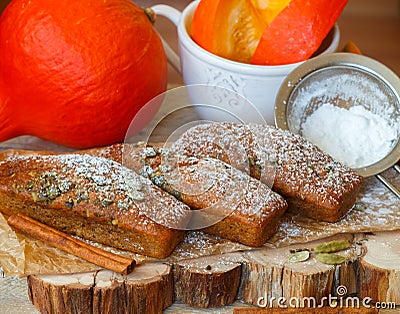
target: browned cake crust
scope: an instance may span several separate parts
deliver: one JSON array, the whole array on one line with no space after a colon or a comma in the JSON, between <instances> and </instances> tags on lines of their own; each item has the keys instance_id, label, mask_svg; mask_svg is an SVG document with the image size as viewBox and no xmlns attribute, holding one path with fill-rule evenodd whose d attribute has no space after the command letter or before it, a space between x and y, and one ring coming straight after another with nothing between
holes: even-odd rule
<instances>
[{"instance_id":1,"label":"browned cake crust","mask_svg":"<svg viewBox=\"0 0 400 314\"><path fill-rule=\"evenodd\" d=\"M280 225L280 218L286 210L288 206L285 200L279 195L271 190L268 186L238 170L232 167L228 168L226 163L219 163L213 160L214 173L217 173L217 178L214 187L203 194L196 197L184 195L185 203L189 205L193 202L202 205L212 206L213 202L217 201L222 202L223 207L233 210L228 216L217 223L210 226L202 230L215 235L216 235L251 246L261 246L275 233ZM181 175L186 181L190 180L184 171L180 171ZM199 169L203 170L202 162L198 162ZM228 185L229 192L227 193L226 185ZM189 171L188 175L194 175Z\"/></svg>"},{"instance_id":2,"label":"browned cake crust","mask_svg":"<svg viewBox=\"0 0 400 314\"><path fill-rule=\"evenodd\" d=\"M52 155L53 153L49 151L39 150L41 151L18 149L5 149L7 150L0 151L0 162L7 160L13 157L19 156L23 156L42 155Z\"/></svg>"},{"instance_id":3,"label":"browned cake crust","mask_svg":"<svg viewBox=\"0 0 400 314\"><path fill-rule=\"evenodd\" d=\"M158 215L161 222L184 229L190 218L190 211L188 207L154 185L149 181L117 163L105 158L74 154L58 155L12 156L0 163L0 211L7 215L21 213L64 232L115 247L154 257L163 258L169 255L184 236L184 231L170 228L156 223L149 218L149 213Z\"/></svg>"},{"instance_id":4,"label":"browned cake crust","mask_svg":"<svg viewBox=\"0 0 400 314\"><path fill-rule=\"evenodd\" d=\"M215 123L196 126L189 130L178 139L172 149L178 154L200 158L204 156L218 158L244 171L248 167L251 175L272 186L273 190L285 197L289 204L289 208L298 210L307 216L312 218L329 222L335 222L347 214L353 205L363 180L361 176L351 169L336 161L305 139L298 135L266 125L245 125L230 123ZM236 148L232 149L232 143L236 143Z\"/></svg>"},{"instance_id":5,"label":"browned cake crust","mask_svg":"<svg viewBox=\"0 0 400 314\"><path fill-rule=\"evenodd\" d=\"M218 222L202 229L206 232L250 246L261 246L278 230L280 218L288 207L286 201L279 195L271 190L268 186L223 162L217 159L211 158L200 159L174 156L169 155L167 150L151 146L141 145L126 145L118 144L107 147L94 149L84 152L101 156L120 162L144 176L150 178L155 184L171 194L195 210L204 210L204 216L193 214L191 223L187 228L198 228L199 217L207 225L207 219L218 220Z\"/></svg>"}]
</instances>

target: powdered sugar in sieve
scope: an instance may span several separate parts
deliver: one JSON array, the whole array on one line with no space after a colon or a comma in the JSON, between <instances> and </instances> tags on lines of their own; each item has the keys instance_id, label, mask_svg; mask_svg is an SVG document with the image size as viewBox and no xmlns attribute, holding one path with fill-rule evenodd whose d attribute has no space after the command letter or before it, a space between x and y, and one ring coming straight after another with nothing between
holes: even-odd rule
<instances>
[{"instance_id":1,"label":"powdered sugar in sieve","mask_svg":"<svg viewBox=\"0 0 400 314\"><path fill-rule=\"evenodd\" d=\"M336 53L330 55L318 57L310 60L301 65L290 74L283 83L277 97L275 116L277 126L302 135L338 160L357 170L361 175L368 176L375 175L392 166L400 159L400 78L386 67L378 62L367 57L353 54Z\"/></svg>"}]
</instances>

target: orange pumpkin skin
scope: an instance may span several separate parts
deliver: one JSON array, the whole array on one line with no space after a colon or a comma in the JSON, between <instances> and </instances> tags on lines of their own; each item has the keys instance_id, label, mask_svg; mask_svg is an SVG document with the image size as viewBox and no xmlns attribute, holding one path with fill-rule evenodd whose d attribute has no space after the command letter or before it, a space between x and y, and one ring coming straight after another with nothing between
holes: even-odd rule
<instances>
[{"instance_id":1,"label":"orange pumpkin skin","mask_svg":"<svg viewBox=\"0 0 400 314\"><path fill-rule=\"evenodd\" d=\"M268 65L280 65L294 63L304 61L311 57L321 44L323 40L327 35L344 8L348 0L291 0L287 7L281 11L266 29L251 60L251 64Z\"/></svg>"},{"instance_id":2,"label":"orange pumpkin skin","mask_svg":"<svg viewBox=\"0 0 400 314\"><path fill-rule=\"evenodd\" d=\"M220 40L220 38L214 39L215 26L215 22L218 16L218 9L220 5L221 0L203 0L199 2L194 14L193 19L191 26L191 36L196 42L198 44L207 51L212 52L214 48L213 47L215 40Z\"/></svg>"},{"instance_id":3,"label":"orange pumpkin skin","mask_svg":"<svg viewBox=\"0 0 400 314\"><path fill-rule=\"evenodd\" d=\"M0 19L0 142L19 135L30 134L60 144L76 148L83 148L106 145L123 140L130 123L138 110L150 100L167 89L167 62L161 41L143 10L129 0L33 0L13 0L6 9Z\"/></svg>"}]
</instances>

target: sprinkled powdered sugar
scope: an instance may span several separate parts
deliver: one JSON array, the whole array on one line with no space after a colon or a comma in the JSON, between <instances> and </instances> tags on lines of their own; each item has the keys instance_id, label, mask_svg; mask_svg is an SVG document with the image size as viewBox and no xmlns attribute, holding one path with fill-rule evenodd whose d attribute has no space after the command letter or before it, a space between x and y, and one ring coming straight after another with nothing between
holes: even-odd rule
<instances>
[{"instance_id":1,"label":"sprinkled powdered sugar","mask_svg":"<svg viewBox=\"0 0 400 314\"><path fill-rule=\"evenodd\" d=\"M41 169L44 161L48 165L45 170L37 174L40 178L51 175L51 180L47 184L46 190L41 189L36 196L41 197L35 201L49 200L48 195L49 188L57 190L63 185L67 190L57 192L56 196L60 196L64 192L71 192L75 194L68 207L72 209L81 201L90 201L97 206L93 210L102 216L111 216L113 219L112 224L118 224L121 219L125 224L136 225L151 225L155 224L147 217L155 214L159 223L168 226L184 227L180 224L187 222L188 207L177 201L171 196L154 186L151 181L122 166L118 163L105 158L74 154L64 154L62 155L30 156L20 156L10 158L22 162L37 163L37 169ZM84 215L87 213L79 213Z\"/></svg>"},{"instance_id":2,"label":"sprinkled powdered sugar","mask_svg":"<svg viewBox=\"0 0 400 314\"><path fill-rule=\"evenodd\" d=\"M147 174L152 181L188 205L193 209L189 229L194 230L206 228L207 232L249 245L258 246L265 242L265 238L275 229L275 224L271 226L270 221L274 222L280 218L286 208L287 204L283 198L255 179L218 159L205 157L201 158L182 156L164 148L161 153L156 151L156 154L140 153L138 155L147 157L140 173ZM168 163L162 165L162 159ZM144 151L148 152L148 146ZM246 236L250 233L254 236Z\"/></svg>"},{"instance_id":3,"label":"sprinkled powdered sugar","mask_svg":"<svg viewBox=\"0 0 400 314\"><path fill-rule=\"evenodd\" d=\"M282 197L272 192L266 185L260 185L260 182L220 160L212 158L199 158L178 155L174 150L165 149L161 150L147 147L136 153L145 160L141 169L137 171L146 177L150 178L154 183L178 198L196 210L192 212L191 228L199 229L198 223L202 224L206 221L214 221L219 217L218 221L230 214L245 216L257 223L262 224L276 210L285 208L286 204ZM156 152L148 155L147 151Z\"/></svg>"},{"instance_id":4,"label":"sprinkled powdered sugar","mask_svg":"<svg viewBox=\"0 0 400 314\"><path fill-rule=\"evenodd\" d=\"M182 157L190 161L188 166L172 167L172 172L165 174L168 182L177 190L191 195L191 199L195 201L199 197L201 200L202 205L214 207L215 211L230 213L236 210L236 214L243 215L257 223L261 224L266 219L270 216L272 212L286 206L285 201L277 194L271 191L267 186L262 184L257 180L221 161L217 159L209 158L203 158L201 159Z\"/></svg>"},{"instance_id":5,"label":"sprinkled powdered sugar","mask_svg":"<svg viewBox=\"0 0 400 314\"><path fill-rule=\"evenodd\" d=\"M232 123L223 123L217 124L213 123L211 124L202 124L190 129L179 138L171 147L171 152L185 156L193 156L199 158L206 156L215 157L249 174L249 156L253 156L252 149L254 145L252 141L252 136L249 130Z\"/></svg>"},{"instance_id":6,"label":"sprinkled powdered sugar","mask_svg":"<svg viewBox=\"0 0 400 314\"><path fill-rule=\"evenodd\" d=\"M250 128L255 138L266 154L275 161L277 171L286 185L293 188L293 192L299 192L304 195L309 194L315 195L321 202L326 203L338 204L342 200L343 194L349 191L360 182L361 178L356 173L346 166L336 161L330 156L324 153L309 141L298 135L290 132L265 125L250 125Z\"/></svg>"},{"instance_id":7,"label":"sprinkled powdered sugar","mask_svg":"<svg viewBox=\"0 0 400 314\"><path fill-rule=\"evenodd\" d=\"M260 165L260 169L264 174L261 181L274 184L278 181L286 186L290 195L296 195L304 198L308 195L314 195L320 203L337 205L342 201L343 195L359 184L362 178L349 168L325 154L314 145L300 136L268 125L254 124L248 125L229 123L214 123L212 124L205 124L194 127L181 136L172 148L176 151L191 156L201 157L206 155L219 158L229 155L229 163L235 162L239 164L245 160L249 163L254 161ZM238 156L234 153L225 151L224 147L231 147L234 143L239 146L247 147L246 153ZM271 173L271 166L277 172ZM231 136L224 136L227 134L234 134Z\"/></svg>"}]
</instances>

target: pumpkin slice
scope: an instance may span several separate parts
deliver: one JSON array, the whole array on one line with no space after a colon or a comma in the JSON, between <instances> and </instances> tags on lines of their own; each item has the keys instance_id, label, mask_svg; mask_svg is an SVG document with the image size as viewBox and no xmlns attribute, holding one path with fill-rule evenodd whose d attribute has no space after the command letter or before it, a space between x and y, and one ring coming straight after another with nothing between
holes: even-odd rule
<instances>
[{"instance_id":1,"label":"pumpkin slice","mask_svg":"<svg viewBox=\"0 0 400 314\"><path fill-rule=\"evenodd\" d=\"M203 48L212 53L213 47L213 42L214 22L216 18L217 14L218 7L220 2L219 0L203 0L199 2L199 3L194 14L192 22L190 31L192 39L199 45Z\"/></svg>"},{"instance_id":2,"label":"pumpkin slice","mask_svg":"<svg viewBox=\"0 0 400 314\"><path fill-rule=\"evenodd\" d=\"M318 48L333 26L346 4L348 0L311 0L307 1L299 0L292 0L273 20L265 30L254 54L251 60L251 64L270 65L275 65L288 64L303 61L309 58Z\"/></svg>"},{"instance_id":3,"label":"pumpkin slice","mask_svg":"<svg viewBox=\"0 0 400 314\"><path fill-rule=\"evenodd\" d=\"M251 59L264 32L269 22L273 20L278 13L288 4L290 0L201 0L194 15L191 28L191 36L200 46L212 53L231 60L248 63Z\"/></svg>"},{"instance_id":4,"label":"pumpkin slice","mask_svg":"<svg viewBox=\"0 0 400 314\"><path fill-rule=\"evenodd\" d=\"M263 17L264 19L268 24L271 23L274 18L289 4L290 0L251 0L251 4L252 3L254 7L256 7Z\"/></svg>"}]
</instances>

